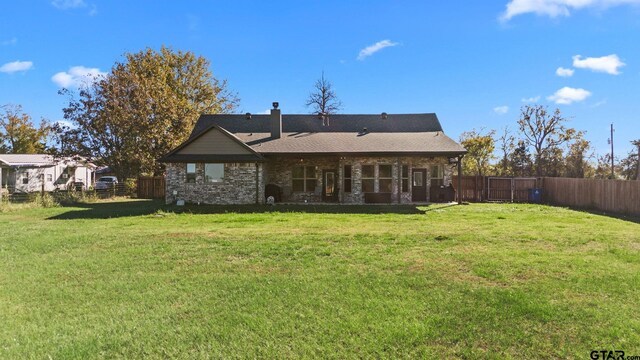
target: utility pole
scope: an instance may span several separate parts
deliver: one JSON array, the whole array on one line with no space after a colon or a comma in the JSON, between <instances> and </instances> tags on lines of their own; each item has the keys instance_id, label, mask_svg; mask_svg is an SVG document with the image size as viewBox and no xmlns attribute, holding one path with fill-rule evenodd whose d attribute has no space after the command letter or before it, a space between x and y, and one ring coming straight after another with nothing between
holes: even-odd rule
<instances>
[{"instance_id":1,"label":"utility pole","mask_svg":"<svg viewBox=\"0 0 640 360\"><path fill-rule=\"evenodd\" d=\"M614 160L614 131L613 122L611 125L611 135L610 139L611 149L611 179L615 179Z\"/></svg>"},{"instance_id":2,"label":"utility pole","mask_svg":"<svg viewBox=\"0 0 640 360\"><path fill-rule=\"evenodd\" d=\"M637 147L637 153L638 157L637 160L636 179L640 181L640 140L637 140L633 142Z\"/></svg>"}]
</instances>

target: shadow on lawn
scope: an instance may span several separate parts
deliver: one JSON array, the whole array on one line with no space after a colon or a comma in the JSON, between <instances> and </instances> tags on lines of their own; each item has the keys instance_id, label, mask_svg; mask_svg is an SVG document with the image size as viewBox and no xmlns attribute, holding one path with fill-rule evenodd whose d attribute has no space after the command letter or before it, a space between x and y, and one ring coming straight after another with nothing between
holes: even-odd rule
<instances>
[{"instance_id":1,"label":"shadow on lawn","mask_svg":"<svg viewBox=\"0 0 640 360\"><path fill-rule=\"evenodd\" d=\"M258 213L281 212L336 214L423 214L432 211L446 208L457 205L455 204L396 205L351 205L317 204L297 205L281 204L273 206L263 205L197 205L189 204L180 207L173 205L165 205L162 201L156 200L142 201L136 200L128 201L87 203L83 204L76 204L69 207L68 211L49 218L51 220L94 219L101 219L149 215L161 211L174 213L207 214L238 213Z\"/></svg>"},{"instance_id":2,"label":"shadow on lawn","mask_svg":"<svg viewBox=\"0 0 640 360\"><path fill-rule=\"evenodd\" d=\"M595 215L604 216L614 218L621 220L635 223L640 225L640 215L634 215L622 214L616 213L604 212L600 210L585 209L581 208L576 208L573 210L589 213Z\"/></svg>"}]
</instances>

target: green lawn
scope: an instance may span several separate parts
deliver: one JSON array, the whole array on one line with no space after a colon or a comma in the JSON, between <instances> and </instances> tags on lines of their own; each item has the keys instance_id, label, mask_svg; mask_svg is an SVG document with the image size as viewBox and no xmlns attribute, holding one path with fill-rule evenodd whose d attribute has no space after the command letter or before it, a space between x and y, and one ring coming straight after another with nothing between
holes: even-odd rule
<instances>
[{"instance_id":1,"label":"green lawn","mask_svg":"<svg viewBox=\"0 0 640 360\"><path fill-rule=\"evenodd\" d=\"M17 209L0 212L0 358L66 359L71 358L350 358L481 357L492 358L587 357L595 349L624 350L627 355L640 355L640 226L637 222L547 206L500 204L476 204L462 206L396 207L319 206L277 207L268 213L257 207L216 207L166 208L155 202L126 200L73 207Z\"/></svg>"}]
</instances>

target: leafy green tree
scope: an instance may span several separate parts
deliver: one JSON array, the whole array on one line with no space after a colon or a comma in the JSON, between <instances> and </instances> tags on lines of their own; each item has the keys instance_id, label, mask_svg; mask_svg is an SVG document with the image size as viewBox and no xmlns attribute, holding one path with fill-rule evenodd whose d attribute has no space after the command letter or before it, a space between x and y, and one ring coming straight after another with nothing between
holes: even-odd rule
<instances>
[{"instance_id":1,"label":"leafy green tree","mask_svg":"<svg viewBox=\"0 0 640 360\"><path fill-rule=\"evenodd\" d=\"M519 140L517 144L513 148L511 155L511 174L514 176L530 176L532 172L532 165L531 156L525 143L523 140Z\"/></svg>"},{"instance_id":2,"label":"leafy green tree","mask_svg":"<svg viewBox=\"0 0 640 360\"><path fill-rule=\"evenodd\" d=\"M592 156L591 151L591 142L583 138L583 132L578 132L573 142L569 145L565 160L565 170L564 177L579 178L592 177L594 174L594 169L589 160Z\"/></svg>"},{"instance_id":3,"label":"leafy green tree","mask_svg":"<svg viewBox=\"0 0 640 360\"><path fill-rule=\"evenodd\" d=\"M627 157L626 157L620 161L620 167L621 177L627 180L640 180L640 140L636 140L634 141L630 142L638 148L628 152Z\"/></svg>"},{"instance_id":4,"label":"leafy green tree","mask_svg":"<svg viewBox=\"0 0 640 360\"><path fill-rule=\"evenodd\" d=\"M492 170L491 161L495 158L494 153L495 147L495 138L494 140L495 131L491 130L487 133L483 135L482 130L478 131L474 129L471 131L462 133L460 137L460 143L468 152L465 156L465 161L463 163L464 168L463 171L467 174L475 174L481 176L488 174Z\"/></svg>"},{"instance_id":5,"label":"leafy green tree","mask_svg":"<svg viewBox=\"0 0 640 360\"><path fill-rule=\"evenodd\" d=\"M604 179L617 179L621 176L622 170L620 164L620 160L618 157L614 157L614 167L613 176L612 178L611 165L611 153L607 153L598 157L594 175L595 178Z\"/></svg>"},{"instance_id":6,"label":"leafy green tree","mask_svg":"<svg viewBox=\"0 0 640 360\"><path fill-rule=\"evenodd\" d=\"M561 114L560 110L556 109L553 113L549 113L546 107L539 105L525 105L521 110L521 116L518 122L519 130L523 137L522 139L527 147L533 148L533 169L536 176L555 175L561 173L561 169L557 168L562 164L562 157L563 151L558 149L564 144L573 139L576 135L576 129L565 127L566 120Z\"/></svg>"},{"instance_id":7,"label":"leafy green tree","mask_svg":"<svg viewBox=\"0 0 640 360\"><path fill-rule=\"evenodd\" d=\"M34 126L30 115L23 112L22 107L18 105L3 105L4 112L0 117L0 153L29 154L43 153L45 150L47 137L50 129L48 122L42 118L38 128Z\"/></svg>"},{"instance_id":8,"label":"leafy green tree","mask_svg":"<svg viewBox=\"0 0 640 360\"><path fill-rule=\"evenodd\" d=\"M158 51L148 48L139 52L124 54L124 62L117 62L106 76L95 79L76 94L68 90L60 92L69 96L69 104L64 110L64 117L73 124L77 134L71 134L66 138L80 143L66 144L67 148L74 148L98 163L111 166L119 177L128 178L143 174L161 174L165 169L156 160L187 139L198 117L204 113L228 113L235 109L239 101L236 94L229 91L226 80L217 80L209 69L210 64L208 60L191 52L174 51L164 46Z\"/></svg>"}]
</instances>

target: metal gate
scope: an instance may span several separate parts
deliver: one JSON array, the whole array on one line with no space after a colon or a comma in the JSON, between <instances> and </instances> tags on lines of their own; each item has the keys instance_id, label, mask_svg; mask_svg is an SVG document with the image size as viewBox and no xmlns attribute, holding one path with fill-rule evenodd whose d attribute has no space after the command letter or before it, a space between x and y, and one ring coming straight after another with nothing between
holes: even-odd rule
<instances>
[{"instance_id":1,"label":"metal gate","mask_svg":"<svg viewBox=\"0 0 640 360\"><path fill-rule=\"evenodd\" d=\"M531 189L538 188L538 178L516 178L494 177L489 177L487 180L487 200L494 201L525 202L529 200L529 190Z\"/></svg>"}]
</instances>

